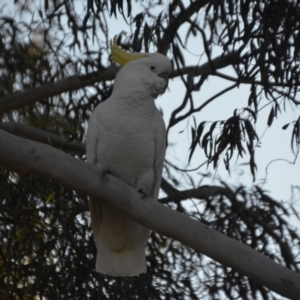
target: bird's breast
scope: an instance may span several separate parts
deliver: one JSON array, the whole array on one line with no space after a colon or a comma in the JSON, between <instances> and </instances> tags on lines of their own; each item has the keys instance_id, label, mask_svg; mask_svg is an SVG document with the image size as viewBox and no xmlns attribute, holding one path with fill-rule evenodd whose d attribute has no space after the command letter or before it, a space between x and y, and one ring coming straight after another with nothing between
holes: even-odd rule
<instances>
[{"instance_id":1,"label":"bird's breast","mask_svg":"<svg viewBox=\"0 0 300 300\"><path fill-rule=\"evenodd\" d=\"M132 110L124 109L120 106L118 111L112 111L107 115L100 119L97 138L99 142L97 153L98 161L104 169L108 169L116 176L124 181L128 184L135 187L140 179L145 176L154 178L155 150L155 140L156 132L155 115L132 107ZM151 180L147 179L151 185Z\"/></svg>"}]
</instances>

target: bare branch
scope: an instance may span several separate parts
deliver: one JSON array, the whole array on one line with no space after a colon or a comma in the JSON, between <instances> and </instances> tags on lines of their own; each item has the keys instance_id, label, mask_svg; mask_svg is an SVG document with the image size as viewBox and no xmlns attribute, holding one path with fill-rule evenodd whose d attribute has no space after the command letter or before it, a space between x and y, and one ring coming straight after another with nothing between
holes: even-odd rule
<instances>
[{"instance_id":1,"label":"bare branch","mask_svg":"<svg viewBox=\"0 0 300 300\"><path fill-rule=\"evenodd\" d=\"M0 114L4 112L9 110L18 108L44 99L50 97L58 95L65 92L74 90L78 89L94 84L94 83L113 79L120 68L114 65L105 70L94 73L90 73L82 76L77 75L66 78L56 82L49 83L31 90L6 96L0 99Z\"/></svg>"},{"instance_id":2,"label":"bare branch","mask_svg":"<svg viewBox=\"0 0 300 300\"><path fill-rule=\"evenodd\" d=\"M238 51L234 51L228 54L219 56L211 60L211 62L207 62L200 66L194 66L184 67L180 69L176 70L175 70L170 74L170 78L173 78L182 75L191 74L193 77L202 75L210 73L210 74L214 74L216 69L220 69L228 66L237 63L238 59ZM213 70L212 68L213 65Z\"/></svg>"},{"instance_id":3,"label":"bare branch","mask_svg":"<svg viewBox=\"0 0 300 300\"><path fill-rule=\"evenodd\" d=\"M195 189L191 189L182 191L179 191L173 188L168 193L169 196L158 200L162 203L164 203L177 202L193 198L196 199L207 199L211 197L213 197L217 195L224 195L228 197L229 198L234 198L234 196L233 192L229 189L225 187L219 186L202 186L200 187Z\"/></svg>"},{"instance_id":4,"label":"bare branch","mask_svg":"<svg viewBox=\"0 0 300 300\"><path fill-rule=\"evenodd\" d=\"M294 104L299 105L300 105L300 101L296 100L296 98L291 96L290 93L284 92L277 89L276 88L272 88L273 91L287 98L293 102Z\"/></svg>"},{"instance_id":5,"label":"bare branch","mask_svg":"<svg viewBox=\"0 0 300 300\"><path fill-rule=\"evenodd\" d=\"M183 115L176 117L176 114L180 111L175 109L171 115L171 116L168 127L168 130L172 127L174 126L181 121L185 119L194 113L197 112L201 111L202 109L214 100L218 98L222 95L233 89L238 86L238 83L236 83L232 85L223 90L211 97L202 104L199 107L195 108L192 106L191 105L190 110Z\"/></svg>"},{"instance_id":6,"label":"bare branch","mask_svg":"<svg viewBox=\"0 0 300 300\"><path fill-rule=\"evenodd\" d=\"M173 41L176 34L181 25L190 19L192 15L196 13L203 7L211 1L208 0L197 0L199 1L190 2L191 4L186 9L182 10L181 11L176 17L170 19L168 26L164 31L164 35L160 42L158 46L158 52L163 53L161 54L166 54L170 47L170 45Z\"/></svg>"},{"instance_id":7,"label":"bare branch","mask_svg":"<svg viewBox=\"0 0 300 300\"><path fill-rule=\"evenodd\" d=\"M0 163L11 170L20 173L37 173L52 179L68 187L98 199L121 210L125 215L139 223L164 235L169 236L227 266L247 276L256 282L286 297L297 299L300 293L300 274L286 268L274 262L267 257L245 245L220 233L185 215L175 211L148 197L141 201L141 195L117 178L108 174L104 176L102 170L90 164L77 160L61 151L45 145L16 137L0 129L0 146L1 152Z\"/></svg>"},{"instance_id":8,"label":"bare branch","mask_svg":"<svg viewBox=\"0 0 300 300\"><path fill-rule=\"evenodd\" d=\"M85 148L85 144L78 142L73 142L75 141L70 142L66 139L55 134L30 126L23 124L12 122L7 122L5 123L0 123L0 129L4 130L12 134L22 136L32 140L51 145L52 146L68 152L85 153L86 149Z\"/></svg>"},{"instance_id":9,"label":"bare branch","mask_svg":"<svg viewBox=\"0 0 300 300\"><path fill-rule=\"evenodd\" d=\"M249 84L255 84L259 85L264 86L266 85L266 82L261 81L257 81L252 78L235 77L224 74L220 72L215 72L215 73L211 75L214 75L224 79L238 83ZM268 86L273 87L273 86L282 87L286 87L290 86L295 87L299 86L300 82L296 82L295 84L289 84L284 82L282 83L271 82L273 81L267 83ZM300 102L298 101L295 102L295 99L289 99L292 100L295 104L299 104ZM287 96L287 94L282 94L283 96ZM277 91L276 91L276 92L280 93Z\"/></svg>"}]
</instances>

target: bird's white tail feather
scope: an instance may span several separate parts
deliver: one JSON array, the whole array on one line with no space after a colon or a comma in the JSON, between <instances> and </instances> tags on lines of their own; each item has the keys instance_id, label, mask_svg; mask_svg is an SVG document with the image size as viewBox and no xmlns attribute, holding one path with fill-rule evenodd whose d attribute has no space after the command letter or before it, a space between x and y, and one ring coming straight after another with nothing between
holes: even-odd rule
<instances>
[{"instance_id":1,"label":"bird's white tail feather","mask_svg":"<svg viewBox=\"0 0 300 300\"><path fill-rule=\"evenodd\" d=\"M146 272L146 267L145 248L148 238L150 230L126 218L118 211L105 205L101 204L96 200L90 198L90 208L92 220L92 228L97 249L96 270L101 273L112 276L132 276Z\"/></svg>"}]
</instances>

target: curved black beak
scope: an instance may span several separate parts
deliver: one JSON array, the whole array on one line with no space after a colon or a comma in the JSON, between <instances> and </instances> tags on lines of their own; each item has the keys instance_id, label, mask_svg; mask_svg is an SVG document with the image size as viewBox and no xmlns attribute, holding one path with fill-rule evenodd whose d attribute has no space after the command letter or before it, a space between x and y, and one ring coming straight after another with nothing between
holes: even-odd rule
<instances>
[{"instance_id":1,"label":"curved black beak","mask_svg":"<svg viewBox=\"0 0 300 300\"><path fill-rule=\"evenodd\" d=\"M168 75L170 74L166 73L160 73L162 74L158 74L158 76L166 80L166 82L168 82L168 78L169 80Z\"/></svg>"}]
</instances>

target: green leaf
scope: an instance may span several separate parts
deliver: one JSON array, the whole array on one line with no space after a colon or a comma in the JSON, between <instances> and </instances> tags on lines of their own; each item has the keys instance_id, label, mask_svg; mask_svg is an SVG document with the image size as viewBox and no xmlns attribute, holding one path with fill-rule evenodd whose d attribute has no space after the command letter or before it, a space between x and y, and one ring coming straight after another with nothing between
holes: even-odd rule
<instances>
[{"instance_id":1,"label":"green leaf","mask_svg":"<svg viewBox=\"0 0 300 300\"><path fill-rule=\"evenodd\" d=\"M48 204L50 202L51 202L54 197L54 193L50 193L47 197L45 202Z\"/></svg>"}]
</instances>

